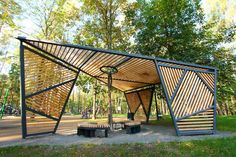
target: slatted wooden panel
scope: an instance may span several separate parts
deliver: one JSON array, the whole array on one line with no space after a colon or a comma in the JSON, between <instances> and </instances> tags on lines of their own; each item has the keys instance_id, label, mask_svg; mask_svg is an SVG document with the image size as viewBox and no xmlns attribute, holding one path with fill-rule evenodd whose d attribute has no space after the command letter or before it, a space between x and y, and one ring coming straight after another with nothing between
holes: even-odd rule
<instances>
[{"instance_id":1,"label":"slatted wooden panel","mask_svg":"<svg viewBox=\"0 0 236 157\"><path fill-rule=\"evenodd\" d=\"M146 112L147 115L151 106L151 102L153 91L153 89L151 88L149 89L143 90L138 92L140 96L143 106Z\"/></svg>"},{"instance_id":2,"label":"slatted wooden panel","mask_svg":"<svg viewBox=\"0 0 236 157\"><path fill-rule=\"evenodd\" d=\"M177 122L177 125L180 132L182 133L190 131L198 131L213 130L213 123L214 113L213 109L210 109L206 111L195 115L193 116L188 117L190 118L183 119Z\"/></svg>"},{"instance_id":3,"label":"slatted wooden panel","mask_svg":"<svg viewBox=\"0 0 236 157\"><path fill-rule=\"evenodd\" d=\"M128 106L129 104L130 111L131 113L135 113L135 112L140 105L141 103L137 93L127 93L129 94L125 94L127 100Z\"/></svg>"},{"instance_id":4,"label":"slatted wooden panel","mask_svg":"<svg viewBox=\"0 0 236 157\"><path fill-rule=\"evenodd\" d=\"M199 73L201 72L198 73L200 78L204 80L209 86L213 91L214 89L214 75L213 74Z\"/></svg>"},{"instance_id":5,"label":"slatted wooden panel","mask_svg":"<svg viewBox=\"0 0 236 157\"><path fill-rule=\"evenodd\" d=\"M195 73L191 71L188 71L185 76L183 81L173 101L171 106L175 115L176 118L178 118L195 113L195 112L203 110L208 108L213 105L214 96L213 94Z\"/></svg>"},{"instance_id":6,"label":"slatted wooden panel","mask_svg":"<svg viewBox=\"0 0 236 157\"><path fill-rule=\"evenodd\" d=\"M25 102L27 117L26 123L27 129L27 134L30 134L46 132L53 132L56 124L60 117L62 112L63 107L72 88L74 80L76 79L77 73L53 61L43 57L36 52L25 46L24 53L24 58L25 66L24 64L25 74L25 89L26 95ZM30 118L33 114L37 116L34 118Z\"/></svg>"},{"instance_id":7,"label":"slatted wooden panel","mask_svg":"<svg viewBox=\"0 0 236 157\"><path fill-rule=\"evenodd\" d=\"M72 79L76 77L76 73L66 68L36 54L27 49L25 49L25 59L24 57L25 65L25 87L26 95L42 90L53 85L55 85Z\"/></svg>"},{"instance_id":8,"label":"slatted wooden panel","mask_svg":"<svg viewBox=\"0 0 236 157\"><path fill-rule=\"evenodd\" d=\"M29 111L27 111L26 114L26 122L27 130L27 134L33 134L45 132L50 132L54 130L55 126L57 121L47 118L31 112Z\"/></svg>"},{"instance_id":9,"label":"slatted wooden panel","mask_svg":"<svg viewBox=\"0 0 236 157\"><path fill-rule=\"evenodd\" d=\"M172 68L162 67L160 68L161 70L163 75L162 75L164 79L164 83L167 88L168 96L170 98L171 98L177 86L179 81L180 81L181 77L183 74L184 70L182 69L174 69ZM172 75L174 77L171 77ZM170 75L171 73L171 76Z\"/></svg>"},{"instance_id":10,"label":"slatted wooden panel","mask_svg":"<svg viewBox=\"0 0 236 157\"><path fill-rule=\"evenodd\" d=\"M72 87L72 82L70 82L58 87L36 95L26 99L26 106L37 111L42 112L45 114L55 118L59 118L60 115L65 102L69 92Z\"/></svg>"},{"instance_id":11,"label":"slatted wooden panel","mask_svg":"<svg viewBox=\"0 0 236 157\"><path fill-rule=\"evenodd\" d=\"M141 117L145 116L147 121L148 121L150 115L149 115L151 107L152 97L154 89L152 88L148 88L146 89L142 89L138 91L134 91L129 93L125 93L126 99L130 109L131 113L135 113L135 115L138 114L139 120L141 115ZM141 110L143 111L140 111Z\"/></svg>"},{"instance_id":12,"label":"slatted wooden panel","mask_svg":"<svg viewBox=\"0 0 236 157\"><path fill-rule=\"evenodd\" d=\"M148 86L148 84L140 83L126 81L116 80L113 79L112 82L112 86L122 91L126 91L132 89L141 87ZM104 82L105 83L107 83L107 78L98 78L98 80L100 80Z\"/></svg>"},{"instance_id":13,"label":"slatted wooden panel","mask_svg":"<svg viewBox=\"0 0 236 157\"><path fill-rule=\"evenodd\" d=\"M127 62L118 67L118 73L115 73L113 76L114 80L115 79L132 80L137 82L141 82L151 84L156 84L160 82L156 69L154 62L150 60L141 59L137 58L132 58ZM104 74L100 76L102 76L103 77L108 77Z\"/></svg>"},{"instance_id":14,"label":"slatted wooden panel","mask_svg":"<svg viewBox=\"0 0 236 157\"><path fill-rule=\"evenodd\" d=\"M106 76L108 76L102 72L100 69L101 67L106 66L111 66L113 67L118 64L118 63L126 58L125 56L122 56L110 54L100 53L96 53L81 69L87 73L88 73L93 76L101 76L103 73Z\"/></svg>"},{"instance_id":15,"label":"slatted wooden panel","mask_svg":"<svg viewBox=\"0 0 236 157\"><path fill-rule=\"evenodd\" d=\"M169 101L172 112L175 119L182 119L176 123L177 128L180 132L184 134L183 131L200 131L204 130L213 131L213 122L214 118L213 109L208 109L214 107L214 74L206 72L207 73L182 68L181 69L159 65L161 74L163 78L163 84L166 89ZM198 114L195 113L201 112ZM197 114L194 116L191 115ZM183 71L186 70L186 72Z\"/></svg>"}]
</instances>

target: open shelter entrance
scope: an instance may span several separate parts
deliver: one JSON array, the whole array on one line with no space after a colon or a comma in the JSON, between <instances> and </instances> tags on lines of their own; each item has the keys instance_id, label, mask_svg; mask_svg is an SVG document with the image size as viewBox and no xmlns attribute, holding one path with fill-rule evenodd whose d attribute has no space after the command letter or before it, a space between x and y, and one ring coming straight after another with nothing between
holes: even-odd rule
<instances>
[{"instance_id":1,"label":"open shelter entrance","mask_svg":"<svg viewBox=\"0 0 236 157\"><path fill-rule=\"evenodd\" d=\"M22 37L17 37L20 42L21 94L22 118L22 138L30 136L56 132L71 92L80 72L82 72L107 84L109 76L100 69L106 66L117 68L117 72L112 75L112 86L120 91L124 92L130 111L133 116L141 105L147 118L147 122L149 118L151 105L155 85L160 84L163 86L165 96L170 113L175 129L177 135L214 134L216 129L216 79L217 69L213 67L199 65L167 60L155 57L132 54L77 45L55 43L46 41L29 39ZM26 124L35 123L36 127L38 122L43 124L46 121L50 121L49 125L39 128L31 128ZM34 119L33 121L29 118L32 113L40 115L45 118Z\"/></svg>"}]
</instances>

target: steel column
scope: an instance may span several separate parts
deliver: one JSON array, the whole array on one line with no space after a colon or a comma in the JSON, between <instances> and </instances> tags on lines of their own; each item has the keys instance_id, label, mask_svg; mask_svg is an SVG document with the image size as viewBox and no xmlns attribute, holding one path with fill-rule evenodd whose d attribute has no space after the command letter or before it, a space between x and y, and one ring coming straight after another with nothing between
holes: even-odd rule
<instances>
[{"instance_id":1,"label":"steel column","mask_svg":"<svg viewBox=\"0 0 236 157\"><path fill-rule=\"evenodd\" d=\"M24 60L24 47L22 42L20 42L20 78L21 84L20 82L21 89L20 87L21 95L21 116L22 132L22 138L26 138L27 134L26 121L26 112L25 95L25 77Z\"/></svg>"},{"instance_id":2,"label":"steel column","mask_svg":"<svg viewBox=\"0 0 236 157\"><path fill-rule=\"evenodd\" d=\"M176 123L176 119L175 119L173 111L171 106L170 99L169 101L167 90L165 85L164 84L164 79L161 72L160 68L156 60L154 61L157 69L157 74L158 72L161 81L162 87L163 85L164 92L167 102L168 107L171 115L172 121L173 121L176 133L177 136L179 136L179 133L178 128Z\"/></svg>"},{"instance_id":3,"label":"steel column","mask_svg":"<svg viewBox=\"0 0 236 157\"><path fill-rule=\"evenodd\" d=\"M217 103L216 97L217 95L217 71L215 68L215 72L214 79L215 77L214 84L214 111L213 126L213 130L214 130L213 132L215 135L216 131L216 116L217 112L216 114L216 109L217 105L216 107Z\"/></svg>"}]
</instances>

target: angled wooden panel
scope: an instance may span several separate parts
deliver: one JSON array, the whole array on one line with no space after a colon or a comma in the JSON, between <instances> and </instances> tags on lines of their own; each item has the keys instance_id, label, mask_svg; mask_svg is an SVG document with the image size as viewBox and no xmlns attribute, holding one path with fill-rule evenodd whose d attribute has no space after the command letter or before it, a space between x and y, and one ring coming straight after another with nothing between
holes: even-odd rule
<instances>
[{"instance_id":1,"label":"angled wooden panel","mask_svg":"<svg viewBox=\"0 0 236 157\"><path fill-rule=\"evenodd\" d=\"M216 89L216 71L210 71L207 69L191 67L192 66L184 66L176 64L162 63L157 63L157 65L164 89L165 94L167 98L167 102L170 110L172 118L174 122L177 135L184 135L207 134L212 134L215 130L215 113L216 95L215 97ZM180 69L182 71L175 72Z\"/></svg>"},{"instance_id":2,"label":"angled wooden panel","mask_svg":"<svg viewBox=\"0 0 236 157\"><path fill-rule=\"evenodd\" d=\"M171 98L178 84L178 82L179 82L184 71L183 69L177 69L166 67L160 67L160 70L164 80L164 84L167 88L168 96L169 100Z\"/></svg>"},{"instance_id":3,"label":"angled wooden panel","mask_svg":"<svg viewBox=\"0 0 236 157\"><path fill-rule=\"evenodd\" d=\"M78 75L78 73L70 69L67 65L61 64L42 53L31 49L32 48L25 47L24 52L24 57L25 93L25 97L23 98L25 103L26 119L26 125L27 131L26 136L34 135L44 133L53 133L56 129L60 120L64 108L75 81Z\"/></svg>"},{"instance_id":4,"label":"angled wooden panel","mask_svg":"<svg viewBox=\"0 0 236 157\"><path fill-rule=\"evenodd\" d=\"M129 108L131 113L135 113L138 108L139 107L141 103L139 98L138 93L134 92L135 93L125 93L126 98L127 100L127 104L128 102Z\"/></svg>"},{"instance_id":5,"label":"angled wooden panel","mask_svg":"<svg viewBox=\"0 0 236 157\"><path fill-rule=\"evenodd\" d=\"M149 89L143 90L138 92L139 95L145 111L146 115L148 115L150 110L152 98L153 93L153 89L151 88Z\"/></svg>"},{"instance_id":6,"label":"angled wooden panel","mask_svg":"<svg viewBox=\"0 0 236 157\"><path fill-rule=\"evenodd\" d=\"M146 115L143 109L143 107L144 106L140 105L137 110L134 116L135 121L136 120L145 122L146 120Z\"/></svg>"},{"instance_id":7,"label":"angled wooden panel","mask_svg":"<svg viewBox=\"0 0 236 157\"><path fill-rule=\"evenodd\" d=\"M59 118L60 115L65 102L70 90L72 87L73 82L69 82L69 83L63 85L52 89L36 95L26 99L26 107L27 107L36 111L44 113L44 114L55 118Z\"/></svg>"},{"instance_id":8,"label":"angled wooden panel","mask_svg":"<svg viewBox=\"0 0 236 157\"><path fill-rule=\"evenodd\" d=\"M30 50L26 48L24 52L25 54L25 59L24 57L25 63L25 87L26 95L31 94L49 87L75 78L76 74L76 73L62 66L51 61L36 54L32 52L30 52Z\"/></svg>"},{"instance_id":9,"label":"angled wooden panel","mask_svg":"<svg viewBox=\"0 0 236 157\"><path fill-rule=\"evenodd\" d=\"M175 97L171 105L173 111L176 118L180 118L185 116L190 115L198 111L200 111L208 108L211 106L213 106L214 96L211 92L196 74L196 73L192 71L188 71L185 76L182 83L179 88Z\"/></svg>"},{"instance_id":10,"label":"angled wooden panel","mask_svg":"<svg viewBox=\"0 0 236 157\"><path fill-rule=\"evenodd\" d=\"M200 73L199 71L198 75L203 81L204 79L204 83L207 85L208 85L209 88L213 91L214 91L214 75L212 74L204 73Z\"/></svg>"}]
</instances>

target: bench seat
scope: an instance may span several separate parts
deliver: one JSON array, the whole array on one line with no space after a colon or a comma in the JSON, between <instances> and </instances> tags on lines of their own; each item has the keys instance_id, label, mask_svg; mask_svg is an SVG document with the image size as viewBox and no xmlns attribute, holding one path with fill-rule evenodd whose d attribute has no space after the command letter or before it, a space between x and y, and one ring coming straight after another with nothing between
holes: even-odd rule
<instances>
[{"instance_id":1,"label":"bench seat","mask_svg":"<svg viewBox=\"0 0 236 157\"><path fill-rule=\"evenodd\" d=\"M78 124L77 133L77 135L84 135L86 137L95 137L96 135L96 129L97 131L100 130L104 130L105 135L103 136L108 137L108 131L110 127L108 126L110 125L104 124L99 124L89 123L85 124L87 123L81 123L83 124ZM102 136L100 135L99 135L100 137Z\"/></svg>"}]
</instances>

